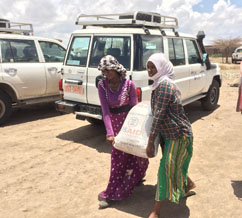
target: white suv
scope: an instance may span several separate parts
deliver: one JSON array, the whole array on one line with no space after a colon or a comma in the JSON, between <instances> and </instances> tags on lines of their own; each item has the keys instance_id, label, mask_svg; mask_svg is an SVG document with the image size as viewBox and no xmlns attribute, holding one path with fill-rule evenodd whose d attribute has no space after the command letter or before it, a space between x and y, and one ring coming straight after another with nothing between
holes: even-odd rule
<instances>
[{"instance_id":1,"label":"white suv","mask_svg":"<svg viewBox=\"0 0 242 218\"><path fill-rule=\"evenodd\" d=\"M127 69L127 77L133 81L137 88L137 93L139 101L150 99L150 86L152 81L149 80L146 68L146 62L150 55L157 52L163 52L168 59L174 64L175 77L174 79L180 88L182 93L182 100L184 105L193 102L197 100L201 100L203 108L210 110L214 109L217 105L221 83L220 69L217 64L211 64L204 48L203 43L204 34L201 30L196 38L195 36L179 33L174 29L178 27L178 22L176 18L164 16L154 13L135 12L127 14L95 15L82 15L78 17L76 24L84 26L83 28L72 33L64 62L60 91L63 99L56 102L56 107L59 111L76 114L76 119L86 119L92 123L96 122L97 119L102 119L102 114L98 95L98 91L96 87L101 73L97 68L100 59L105 55L110 54L117 58L120 63ZM98 20L90 20L93 17Z\"/></svg>"},{"instance_id":2,"label":"white suv","mask_svg":"<svg viewBox=\"0 0 242 218\"><path fill-rule=\"evenodd\" d=\"M232 63L235 63L236 65L237 61L242 61L242 46L241 46L237 48L236 48L234 52L232 54Z\"/></svg>"},{"instance_id":3,"label":"white suv","mask_svg":"<svg viewBox=\"0 0 242 218\"><path fill-rule=\"evenodd\" d=\"M21 106L27 104L39 103L51 101L55 101L59 99L59 85L60 73L58 73L61 69L65 54L66 49L59 41L50 39L32 36L32 24L15 23L4 20L0 20L0 124L7 120L11 114L12 108Z\"/></svg>"}]
</instances>

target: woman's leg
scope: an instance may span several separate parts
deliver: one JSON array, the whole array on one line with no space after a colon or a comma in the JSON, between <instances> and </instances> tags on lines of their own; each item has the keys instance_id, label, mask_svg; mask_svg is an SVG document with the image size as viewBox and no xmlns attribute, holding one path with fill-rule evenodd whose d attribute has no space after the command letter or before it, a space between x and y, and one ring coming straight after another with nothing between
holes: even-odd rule
<instances>
[{"instance_id":1,"label":"woman's leg","mask_svg":"<svg viewBox=\"0 0 242 218\"><path fill-rule=\"evenodd\" d=\"M188 193L188 192L196 187L195 183L193 182L189 176L187 176L187 184L186 193Z\"/></svg>"},{"instance_id":2,"label":"woman's leg","mask_svg":"<svg viewBox=\"0 0 242 218\"><path fill-rule=\"evenodd\" d=\"M160 213L161 203L163 202L159 201L155 201L151 214L150 213L149 218L159 218L160 217Z\"/></svg>"},{"instance_id":3,"label":"woman's leg","mask_svg":"<svg viewBox=\"0 0 242 218\"><path fill-rule=\"evenodd\" d=\"M187 176L187 184L186 193L188 193L188 192L196 187L195 183L193 182L189 176ZM162 150L162 154L164 154L165 146L165 139L161 136L163 135L159 134L160 143Z\"/></svg>"},{"instance_id":4,"label":"woman's leg","mask_svg":"<svg viewBox=\"0 0 242 218\"><path fill-rule=\"evenodd\" d=\"M132 185L131 189L133 189L136 184L140 182L144 177L146 173L147 167L148 169L149 160L145 158L138 157L130 154L128 158L127 164L126 167L127 171L132 172L129 178L125 178L130 180L130 183L133 183L134 185Z\"/></svg>"},{"instance_id":5,"label":"woman's leg","mask_svg":"<svg viewBox=\"0 0 242 218\"><path fill-rule=\"evenodd\" d=\"M189 177L187 177L188 168L192 154L192 137L188 138L186 137L182 137L177 140L166 140L164 152L161 160L159 169L158 173L158 177L156 194L155 201L161 201L167 199L173 202L178 203L181 198L186 196L186 191L191 189L195 187L195 185Z\"/></svg>"},{"instance_id":6,"label":"woman's leg","mask_svg":"<svg viewBox=\"0 0 242 218\"><path fill-rule=\"evenodd\" d=\"M111 163L110 176L107 188L106 189L106 190L99 194L99 198L100 197L105 199L106 198L110 200L120 200L124 198L123 193L124 186L123 185L123 180L126 175L126 170L127 160L128 154L116 149L117 148L112 147L111 159Z\"/></svg>"}]
</instances>

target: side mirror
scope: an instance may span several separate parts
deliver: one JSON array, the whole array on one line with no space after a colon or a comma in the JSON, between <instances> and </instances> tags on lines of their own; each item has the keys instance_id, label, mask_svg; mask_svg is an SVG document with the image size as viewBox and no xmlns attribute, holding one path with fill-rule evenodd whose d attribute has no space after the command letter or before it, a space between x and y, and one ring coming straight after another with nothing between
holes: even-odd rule
<instances>
[{"instance_id":1,"label":"side mirror","mask_svg":"<svg viewBox=\"0 0 242 218\"><path fill-rule=\"evenodd\" d=\"M204 64L206 60L208 55L206 54L208 53L203 53L202 57L202 61Z\"/></svg>"}]
</instances>

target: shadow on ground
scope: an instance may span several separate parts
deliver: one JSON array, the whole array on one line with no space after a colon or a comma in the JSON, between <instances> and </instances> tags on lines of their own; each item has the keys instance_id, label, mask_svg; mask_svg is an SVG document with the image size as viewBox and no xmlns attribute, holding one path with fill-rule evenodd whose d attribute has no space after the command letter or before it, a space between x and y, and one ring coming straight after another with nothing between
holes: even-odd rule
<instances>
[{"instance_id":1,"label":"shadow on ground","mask_svg":"<svg viewBox=\"0 0 242 218\"><path fill-rule=\"evenodd\" d=\"M185 112L191 123L192 123L209 115L219 108L220 106L218 105L214 110L210 111L206 111L202 109L201 102L199 101L195 101L197 102L194 102L185 106L184 107Z\"/></svg>"},{"instance_id":2,"label":"shadow on ground","mask_svg":"<svg viewBox=\"0 0 242 218\"><path fill-rule=\"evenodd\" d=\"M64 140L66 140L81 144L97 150L98 152L111 153L111 146L108 146L105 139L106 132L104 124L95 125L89 124L90 125L83 126L76 129L71 130L62 134L58 135L57 138Z\"/></svg>"},{"instance_id":3,"label":"shadow on ground","mask_svg":"<svg viewBox=\"0 0 242 218\"><path fill-rule=\"evenodd\" d=\"M234 191L234 195L240 200L242 201L242 181L238 181L232 180L231 183L232 186Z\"/></svg>"},{"instance_id":4,"label":"shadow on ground","mask_svg":"<svg viewBox=\"0 0 242 218\"><path fill-rule=\"evenodd\" d=\"M135 188L131 196L128 198L124 200L119 202L115 202L112 206L112 207L124 212L130 214L140 217L148 217L152 209L152 208L154 201L155 186L149 185L142 185ZM161 207L161 218L188 218L190 215L190 211L188 207L186 205L186 198L185 198L181 200L179 204L172 203L168 201L164 201Z\"/></svg>"},{"instance_id":5,"label":"shadow on ground","mask_svg":"<svg viewBox=\"0 0 242 218\"><path fill-rule=\"evenodd\" d=\"M43 104L27 105L21 108L15 109L14 109L12 114L10 118L3 124L0 126L6 126L15 125L28 122L44 119L62 115L60 113L56 111L54 104L55 103L41 103Z\"/></svg>"},{"instance_id":6,"label":"shadow on ground","mask_svg":"<svg viewBox=\"0 0 242 218\"><path fill-rule=\"evenodd\" d=\"M105 140L105 136L106 132L104 124L97 124L93 125L89 124L69 131L64 133L57 136L57 138L64 140L73 141L71 142L79 143L84 145L95 149L99 152L111 153L111 146L107 146L107 144ZM192 123L207 116L214 111L204 111L201 107L201 103L199 102L195 102L186 106L185 105L185 110L188 117L190 119Z\"/></svg>"}]
</instances>

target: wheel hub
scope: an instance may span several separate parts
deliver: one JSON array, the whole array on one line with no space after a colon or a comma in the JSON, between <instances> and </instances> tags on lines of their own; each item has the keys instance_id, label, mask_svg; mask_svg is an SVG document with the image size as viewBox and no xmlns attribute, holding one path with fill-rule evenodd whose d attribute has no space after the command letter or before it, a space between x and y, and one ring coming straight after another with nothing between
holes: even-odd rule
<instances>
[{"instance_id":1,"label":"wheel hub","mask_svg":"<svg viewBox=\"0 0 242 218\"><path fill-rule=\"evenodd\" d=\"M0 118L2 118L5 113L6 109L4 102L1 100L0 101Z\"/></svg>"},{"instance_id":2,"label":"wheel hub","mask_svg":"<svg viewBox=\"0 0 242 218\"><path fill-rule=\"evenodd\" d=\"M216 88L213 88L211 92L210 99L210 101L213 105L216 101L217 97L217 92Z\"/></svg>"}]
</instances>

